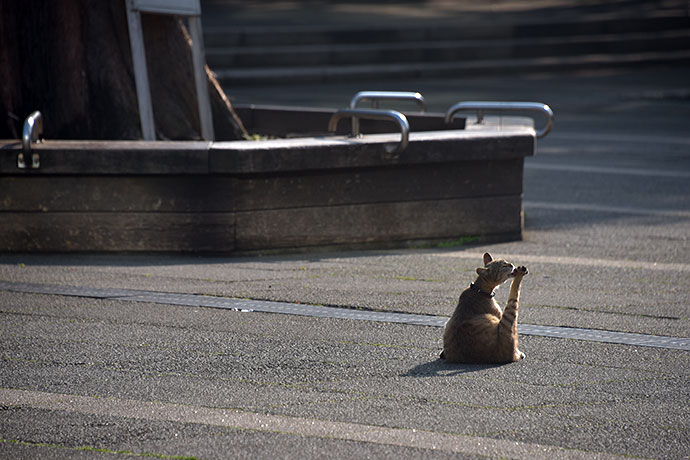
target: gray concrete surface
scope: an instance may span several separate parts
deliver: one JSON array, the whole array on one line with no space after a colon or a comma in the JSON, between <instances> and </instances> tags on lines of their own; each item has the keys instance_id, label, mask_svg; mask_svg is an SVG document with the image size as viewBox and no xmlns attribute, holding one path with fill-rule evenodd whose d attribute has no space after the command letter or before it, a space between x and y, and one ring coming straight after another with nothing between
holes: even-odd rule
<instances>
[{"instance_id":1,"label":"gray concrete surface","mask_svg":"<svg viewBox=\"0 0 690 460\"><path fill-rule=\"evenodd\" d=\"M452 366L438 360L442 330L434 327L232 311L174 305L0 291L0 458L113 458L150 455L166 458L690 458L690 354L685 351L528 336L519 337L526 360L505 366ZM233 258L166 255L0 255L0 280L91 287L108 287L286 301L362 309L450 315L461 290L470 282L484 250L530 268L524 283L520 321L526 324L566 326L690 338L690 130L690 68L657 68L580 74L510 76L506 77L227 89L236 102L344 106L356 90L403 89L422 91L433 110L443 111L458 99L533 100L549 103L557 116L554 131L538 143L537 155L525 164L525 241L478 246L425 247L407 250L326 252ZM504 304L508 289L501 288L496 299Z\"/></svg>"}]
</instances>

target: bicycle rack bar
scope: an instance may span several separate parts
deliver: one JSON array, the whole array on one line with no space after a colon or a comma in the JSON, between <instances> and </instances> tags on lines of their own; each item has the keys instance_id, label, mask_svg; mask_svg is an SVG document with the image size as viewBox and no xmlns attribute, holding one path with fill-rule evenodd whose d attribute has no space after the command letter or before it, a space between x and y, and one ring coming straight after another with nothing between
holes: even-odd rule
<instances>
[{"instance_id":1,"label":"bicycle rack bar","mask_svg":"<svg viewBox=\"0 0 690 460\"><path fill-rule=\"evenodd\" d=\"M387 145L385 148L388 153L400 153L407 147L409 140L409 124L406 117L402 113L391 110L367 109L351 109L340 109L333 115L329 121L328 130L332 132L336 131L338 122L344 118L350 117L358 119L388 120L396 122L399 126L401 131L401 140L396 146ZM358 129L355 131L353 126L352 136L356 137L360 134Z\"/></svg>"},{"instance_id":2,"label":"bicycle rack bar","mask_svg":"<svg viewBox=\"0 0 690 460\"><path fill-rule=\"evenodd\" d=\"M410 100L415 101L420 108L420 112L426 112L426 106L424 98L421 93L417 92L387 91L362 91L354 95L350 102L350 108L355 109L359 102L366 101L371 101L371 108L378 109L378 100ZM353 132L359 132L359 123L356 117L352 117L352 128Z\"/></svg>"},{"instance_id":3,"label":"bicycle rack bar","mask_svg":"<svg viewBox=\"0 0 690 460\"><path fill-rule=\"evenodd\" d=\"M35 111L26 118L23 128L22 139L22 152L18 154L17 161L17 167L20 169L26 169L28 165L27 161L31 152L31 146L32 142L39 142L43 134L43 119L40 111ZM35 169L40 168L40 155L35 151L31 156L30 168Z\"/></svg>"},{"instance_id":4,"label":"bicycle rack bar","mask_svg":"<svg viewBox=\"0 0 690 460\"><path fill-rule=\"evenodd\" d=\"M412 100L416 102L422 113L426 110L425 98L418 92L379 91L360 91L351 99L350 108L354 109L360 101L370 100L372 104L372 108L378 108L377 100Z\"/></svg>"},{"instance_id":5,"label":"bicycle rack bar","mask_svg":"<svg viewBox=\"0 0 690 460\"><path fill-rule=\"evenodd\" d=\"M449 124L457 112L464 111L477 111L477 123L482 123L485 111L509 112L512 111L522 111L541 112L546 118L546 122L545 127L535 133L539 139L547 135L553 127L553 113L549 106L543 103L529 102L498 102L476 101L466 101L457 103L450 107L446 114L445 122Z\"/></svg>"}]
</instances>

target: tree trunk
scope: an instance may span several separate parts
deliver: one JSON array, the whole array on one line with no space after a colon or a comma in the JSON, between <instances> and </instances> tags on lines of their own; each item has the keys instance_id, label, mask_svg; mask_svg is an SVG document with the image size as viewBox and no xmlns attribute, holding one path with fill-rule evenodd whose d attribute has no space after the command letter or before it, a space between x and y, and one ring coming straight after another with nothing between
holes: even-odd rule
<instances>
[{"instance_id":1,"label":"tree trunk","mask_svg":"<svg viewBox=\"0 0 690 460\"><path fill-rule=\"evenodd\" d=\"M2 86L0 96L0 138L19 138L24 118L34 110L41 110L44 121L44 136L49 139L140 139L141 132L124 0L0 0L0 79ZM190 38L182 20L174 16L141 14L157 139L189 140L200 138L200 127L193 73ZM246 133L219 84L207 67L207 72L216 140L239 140Z\"/></svg>"}]
</instances>

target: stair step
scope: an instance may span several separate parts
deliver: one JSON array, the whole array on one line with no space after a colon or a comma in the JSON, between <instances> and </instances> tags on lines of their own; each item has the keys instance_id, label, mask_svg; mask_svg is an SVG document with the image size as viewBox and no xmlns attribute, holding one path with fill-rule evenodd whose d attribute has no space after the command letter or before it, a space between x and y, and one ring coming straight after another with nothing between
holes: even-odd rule
<instances>
[{"instance_id":1,"label":"stair step","mask_svg":"<svg viewBox=\"0 0 690 460\"><path fill-rule=\"evenodd\" d=\"M476 25L464 24L407 26L393 27L349 26L263 26L235 28L230 27L210 27L204 29L204 38L206 47L261 47L279 45L317 45L360 44L417 41L517 38L575 35L589 35L654 31L690 28L690 18L686 11L665 10L651 13L643 17L618 17L610 19L594 19L590 21L579 21L532 24L501 23Z\"/></svg>"},{"instance_id":2,"label":"stair step","mask_svg":"<svg viewBox=\"0 0 690 460\"><path fill-rule=\"evenodd\" d=\"M547 55L579 55L595 53L605 54L690 49L690 29L658 32L616 34L589 36L573 36L506 39L416 42L329 45L281 46L246 48L231 47L225 48L208 48L206 52L207 61L212 69L259 67L291 67L297 64L306 66L329 65L354 65L414 62L442 62L466 60L482 60L520 57L529 58Z\"/></svg>"},{"instance_id":3,"label":"stair step","mask_svg":"<svg viewBox=\"0 0 690 460\"><path fill-rule=\"evenodd\" d=\"M301 66L277 68L273 67L238 69L222 69L215 72L222 85L230 86L237 85L260 85L265 84L318 82L370 78L411 78L462 75L477 75L501 72L540 72L593 69L603 67L617 67L682 63L686 65L690 64L690 50L650 52L609 55L597 54L574 56L549 56L526 59L518 58L460 62L432 63L424 62L336 66Z\"/></svg>"},{"instance_id":4,"label":"stair step","mask_svg":"<svg viewBox=\"0 0 690 460\"><path fill-rule=\"evenodd\" d=\"M471 17L455 17L450 21L413 23L409 21L382 26L370 21L361 25L270 25L238 28L226 27L205 27L206 58L209 65L225 85L242 85L371 78L426 77L504 72L534 72L657 63L690 63L690 16L679 0L665 0L662 4L643 2L623 2L627 8L613 8L613 4L593 4L561 9L549 20L537 15L501 15L493 22L486 15L483 21L471 22Z\"/></svg>"}]
</instances>

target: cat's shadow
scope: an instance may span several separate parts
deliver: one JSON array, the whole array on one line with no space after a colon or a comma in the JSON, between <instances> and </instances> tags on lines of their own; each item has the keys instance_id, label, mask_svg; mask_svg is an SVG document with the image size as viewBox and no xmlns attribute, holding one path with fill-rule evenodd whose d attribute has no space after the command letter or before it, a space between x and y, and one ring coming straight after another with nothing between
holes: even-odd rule
<instances>
[{"instance_id":1,"label":"cat's shadow","mask_svg":"<svg viewBox=\"0 0 690 460\"><path fill-rule=\"evenodd\" d=\"M407 377L445 377L476 372L488 369L504 366L506 364L462 364L450 363L442 359L438 358L435 360L419 364L400 376Z\"/></svg>"}]
</instances>

